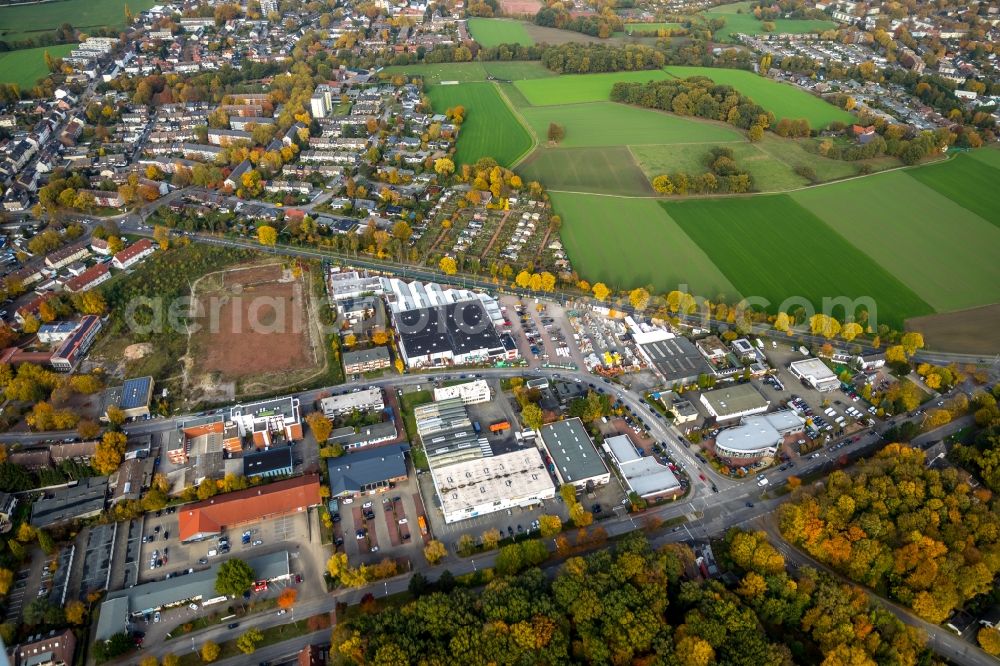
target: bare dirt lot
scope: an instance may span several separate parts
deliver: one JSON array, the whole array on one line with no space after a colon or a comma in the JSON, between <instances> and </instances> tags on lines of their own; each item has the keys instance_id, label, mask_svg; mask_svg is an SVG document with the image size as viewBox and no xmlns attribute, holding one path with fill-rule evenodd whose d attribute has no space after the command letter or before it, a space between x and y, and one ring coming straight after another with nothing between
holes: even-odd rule
<instances>
[{"instance_id":1,"label":"bare dirt lot","mask_svg":"<svg viewBox=\"0 0 1000 666\"><path fill-rule=\"evenodd\" d=\"M500 0L500 7L505 15L527 15L534 16L542 8L543 4L540 0Z\"/></svg>"},{"instance_id":2,"label":"bare dirt lot","mask_svg":"<svg viewBox=\"0 0 1000 666\"><path fill-rule=\"evenodd\" d=\"M961 353L992 355L1000 351L1000 303L986 306L948 313L930 315L907 320L906 329L922 332L928 349Z\"/></svg>"},{"instance_id":3,"label":"bare dirt lot","mask_svg":"<svg viewBox=\"0 0 1000 666\"><path fill-rule=\"evenodd\" d=\"M190 336L187 359L187 384L205 391L202 397L223 399L293 384L323 370L324 358L307 277L295 277L288 268L278 263L244 266L206 275L195 283L193 290L193 321L199 328Z\"/></svg>"}]
</instances>

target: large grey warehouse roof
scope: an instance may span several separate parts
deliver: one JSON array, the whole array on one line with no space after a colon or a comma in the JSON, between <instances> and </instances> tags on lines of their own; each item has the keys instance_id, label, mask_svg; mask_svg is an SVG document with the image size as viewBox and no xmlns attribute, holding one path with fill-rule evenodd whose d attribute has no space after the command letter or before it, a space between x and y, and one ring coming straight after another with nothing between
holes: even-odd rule
<instances>
[{"instance_id":1,"label":"large grey warehouse roof","mask_svg":"<svg viewBox=\"0 0 1000 666\"><path fill-rule=\"evenodd\" d=\"M596 477L608 474L608 470L596 449L580 419L575 418L544 425L541 429L540 434L548 452L559 471L563 481L567 483L578 483Z\"/></svg>"},{"instance_id":2,"label":"large grey warehouse roof","mask_svg":"<svg viewBox=\"0 0 1000 666\"><path fill-rule=\"evenodd\" d=\"M712 373L712 369L693 343L682 335L671 338L640 344L641 349L648 357L651 362L667 381L677 381Z\"/></svg>"},{"instance_id":3,"label":"large grey warehouse roof","mask_svg":"<svg viewBox=\"0 0 1000 666\"><path fill-rule=\"evenodd\" d=\"M409 356L420 356L450 351L456 355L461 355L482 350L488 350L503 353L504 348L497 332L482 303L478 300L468 300L462 302L395 313L397 331Z\"/></svg>"}]
</instances>

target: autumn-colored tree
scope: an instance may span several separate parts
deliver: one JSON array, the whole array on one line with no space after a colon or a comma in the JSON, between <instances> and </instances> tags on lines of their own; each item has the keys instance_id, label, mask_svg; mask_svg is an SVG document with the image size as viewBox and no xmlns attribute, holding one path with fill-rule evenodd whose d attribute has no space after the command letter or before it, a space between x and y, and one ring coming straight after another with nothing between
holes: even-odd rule
<instances>
[{"instance_id":1,"label":"autumn-colored tree","mask_svg":"<svg viewBox=\"0 0 1000 666\"><path fill-rule=\"evenodd\" d=\"M119 426L124 423L126 417L123 410L113 404L106 409L106 417L109 423L113 426Z\"/></svg>"},{"instance_id":2,"label":"autumn-colored tree","mask_svg":"<svg viewBox=\"0 0 1000 666\"><path fill-rule=\"evenodd\" d=\"M264 637L260 630L254 628L250 628L236 639L236 647L245 654L253 654L256 650L258 645L263 641Z\"/></svg>"},{"instance_id":3,"label":"autumn-colored tree","mask_svg":"<svg viewBox=\"0 0 1000 666\"><path fill-rule=\"evenodd\" d=\"M379 327L379 328L374 329L371 335L371 343L378 345L384 345L388 343L389 337L388 332L383 328Z\"/></svg>"},{"instance_id":4,"label":"autumn-colored tree","mask_svg":"<svg viewBox=\"0 0 1000 666\"><path fill-rule=\"evenodd\" d=\"M540 533L543 538L552 538L559 534L562 530L562 522L558 515L552 515L544 514L539 517L539 525Z\"/></svg>"},{"instance_id":5,"label":"autumn-colored tree","mask_svg":"<svg viewBox=\"0 0 1000 666\"><path fill-rule=\"evenodd\" d=\"M66 605L64 609L66 619L70 624L80 625L84 624L86 616L86 607L80 600L71 600Z\"/></svg>"},{"instance_id":6,"label":"autumn-colored tree","mask_svg":"<svg viewBox=\"0 0 1000 666\"><path fill-rule=\"evenodd\" d=\"M221 653L221 649L219 645L214 642L209 640L202 644L200 654L203 663L211 663L217 660Z\"/></svg>"},{"instance_id":7,"label":"autumn-colored tree","mask_svg":"<svg viewBox=\"0 0 1000 666\"><path fill-rule=\"evenodd\" d=\"M457 272L457 265L454 258L445 256L440 260L439 265L440 270L447 275L455 275Z\"/></svg>"},{"instance_id":8,"label":"autumn-colored tree","mask_svg":"<svg viewBox=\"0 0 1000 666\"><path fill-rule=\"evenodd\" d=\"M313 411L305 419L311 430L317 443L321 445L327 441L332 431L333 426L329 418L319 411Z\"/></svg>"},{"instance_id":9,"label":"autumn-colored tree","mask_svg":"<svg viewBox=\"0 0 1000 666\"><path fill-rule=\"evenodd\" d=\"M570 519L576 527L582 528L591 525L593 522L593 514L585 509L582 504L577 502L570 507L569 514Z\"/></svg>"},{"instance_id":10,"label":"autumn-colored tree","mask_svg":"<svg viewBox=\"0 0 1000 666\"><path fill-rule=\"evenodd\" d=\"M436 564L447 555L447 549L442 542L435 540L431 540L424 548L424 555L428 562L432 565Z\"/></svg>"},{"instance_id":11,"label":"autumn-colored tree","mask_svg":"<svg viewBox=\"0 0 1000 666\"><path fill-rule=\"evenodd\" d=\"M537 431L541 428L544 422L542 410L537 404L529 402L523 407L521 414L521 420L526 427L531 429Z\"/></svg>"},{"instance_id":12,"label":"autumn-colored tree","mask_svg":"<svg viewBox=\"0 0 1000 666\"><path fill-rule=\"evenodd\" d=\"M855 322L848 322L843 325L840 334L843 339L847 341L851 341L864 332L862 326Z\"/></svg>"},{"instance_id":13,"label":"autumn-colored tree","mask_svg":"<svg viewBox=\"0 0 1000 666\"><path fill-rule=\"evenodd\" d=\"M168 249L170 245L170 230L168 227L161 225L155 225L153 235L155 240L159 245L162 250Z\"/></svg>"},{"instance_id":14,"label":"autumn-colored tree","mask_svg":"<svg viewBox=\"0 0 1000 666\"><path fill-rule=\"evenodd\" d=\"M343 572L347 570L348 566L348 561L346 553L342 552L336 552L327 560L327 571L332 578L339 578Z\"/></svg>"},{"instance_id":15,"label":"autumn-colored tree","mask_svg":"<svg viewBox=\"0 0 1000 666\"><path fill-rule=\"evenodd\" d=\"M597 300L601 301L605 301L610 293L610 289L602 282L598 282L593 285L592 290L594 296Z\"/></svg>"},{"instance_id":16,"label":"autumn-colored tree","mask_svg":"<svg viewBox=\"0 0 1000 666\"><path fill-rule=\"evenodd\" d=\"M447 177L454 173L455 169L455 164L451 159L442 157L435 160L434 165L434 169L437 174L443 177Z\"/></svg>"},{"instance_id":17,"label":"autumn-colored tree","mask_svg":"<svg viewBox=\"0 0 1000 666\"><path fill-rule=\"evenodd\" d=\"M274 246L277 242L277 231L274 227L267 225L261 225L257 230L257 236L259 244L266 246Z\"/></svg>"},{"instance_id":18,"label":"autumn-colored tree","mask_svg":"<svg viewBox=\"0 0 1000 666\"><path fill-rule=\"evenodd\" d=\"M988 654L995 657L1000 657L1000 630L995 627L981 627L977 634L977 640L981 648Z\"/></svg>"},{"instance_id":19,"label":"autumn-colored tree","mask_svg":"<svg viewBox=\"0 0 1000 666\"><path fill-rule=\"evenodd\" d=\"M887 348L885 352L886 361L889 363L906 363L908 360L905 348L901 345L894 345Z\"/></svg>"},{"instance_id":20,"label":"autumn-colored tree","mask_svg":"<svg viewBox=\"0 0 1000 666\"><path fill-rule=\"evenodd\" d=\"M649 292L643 288L636 288L629 293L629 301L633 308L639 311L644 310L648 305L650 298Z\"/></svg>"},{"instance_id":21,"label":"autumn-colored tree","mask_svg":"<svg viewBox=\"0 0 1000 666\"><path fill-rule=\"evenodd\" d=\"M495 528L491 528L483 533L481 536L481 542L484 550L491 550L496 549L502 536L499 530Z\"/></svg>"},{"instance_id":22,"label":"autumn-colored tree","mask_svg":"<svg viewBox=\"0 0 1000 666\"><path fill-rule=\"evenodd\" d=\"M292 587L287 587L279 594L278 603L279 608L288 609L293 606L297 598L297 590Z\"/></svg>"},{"instance_id":23,"label":"autumn-colored tree","mask_svg":"<svg viewBox=\"0 0 1000 666\"><path fill-rule=\"evenodd\" d=\"M348 333L344 338L344 346L349 348L354 347L357 343L357 336L352 333Z\"/></svg>"},{"instance_id":24,"label":"autumn-colored tree","mask_svg":"<svg viewBox=\"0 0 1000 666\"><path fill-rule=\"evenodd\" d=\"M118 469L123 459L126 446L126 434L118 432L106 432L98 445L92 460L92 465L101 475L109 475Z\"/></svg>"},{"instance_id":25,"label":"autumn-colored tree","mask_svg":"<svg viewBox=\"0 0 1000 666\"><path fill-rule=\"evenodd\" d=\"M679 659L681 666L707 666L715 661L715 652L710 643L699 637L695 636L685 636L677 642L675 654Z\"/></svg>"},{"instance_id":26,"label":"autumn-colored tree","mask_svg":"<svg viewBox=\"0 0 1000 666\"><path fill-rule=\"evenodd\" d=\"M10 569L0 568L0 596L7 595L14 580L14 573ZM67 612L68 614L68 607Z\"/></svg>"}]
</instances>

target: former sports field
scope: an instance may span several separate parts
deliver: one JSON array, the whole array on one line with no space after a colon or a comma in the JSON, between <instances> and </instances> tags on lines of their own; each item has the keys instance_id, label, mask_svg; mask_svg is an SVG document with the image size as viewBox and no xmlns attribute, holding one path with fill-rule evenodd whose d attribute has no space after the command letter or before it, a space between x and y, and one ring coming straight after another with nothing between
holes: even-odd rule
<instances>
[{"instance_id":1,"label":"former sports field","mask_svg":"<svg viewBox=\"0 0 1000 666\"><path fill-rule=\"evenodd\" d=\"M205 399L252 394L282 386L290 386L323 370L325 356L307 281L279 262L236 267L204 276L195 283L192 291L193 321L199 328L190 335L185 367L186 384Z\"/></svg>"}]
</instances>

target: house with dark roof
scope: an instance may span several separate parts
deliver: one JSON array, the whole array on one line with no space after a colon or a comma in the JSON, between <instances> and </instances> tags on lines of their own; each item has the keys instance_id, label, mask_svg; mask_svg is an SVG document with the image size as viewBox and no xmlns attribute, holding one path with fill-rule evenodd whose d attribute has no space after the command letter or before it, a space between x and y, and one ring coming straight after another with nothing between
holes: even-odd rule
<instances>
[{"instance_id":1,"label":"house with dark roof","mask_svg":"<svg viewBox=\"0 0 1000 666\"><path fill-rule=\"evenodd\" d=\"M331 498L345 498L388 491L395 483L404 481L408 476L405 455L409 448L406 443L367 448L336 458L327 458Z\"/></svg>"},{"instance_id":2,"label":"house with dark roof","mask_svg":"<svg viewBox=\"0 0 1000 666\"><path fill-rule=\"evenodd\" d=\"M262 477L289 475L293 472L292 446L279 446L271 448L246 453L243 457L243 475L249 478L257 476Z\"/></svg>"}]
</instances>

